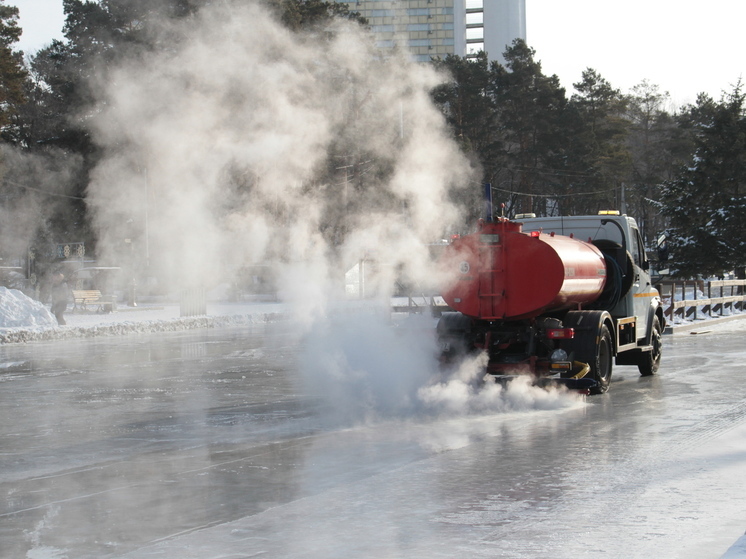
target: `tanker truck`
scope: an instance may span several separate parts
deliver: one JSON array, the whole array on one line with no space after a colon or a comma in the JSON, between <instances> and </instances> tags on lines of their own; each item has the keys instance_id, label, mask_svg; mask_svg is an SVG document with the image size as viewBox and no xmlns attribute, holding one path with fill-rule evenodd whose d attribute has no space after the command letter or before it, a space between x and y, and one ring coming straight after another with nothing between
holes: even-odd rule
<instances>
[{"instance_id":1,"label":"tanker truck","mask_svg":"<svg viewBox=\"0 0 746 559\"><path fill-rule=\"evenodd\" d=\"M598 215L536 218L533 214L518 215L513 221L504 217L479 219L475 233L453 237L439 259L450 280L440 293L451 311L441 314L436 330L441 349L440 360L446 367L471 354L486 352L488 357L487 371L499 381L507 382L519 375L531 374L537 386L560 385L587 394L601 394L608 390L612 374L612 364L637 366L642 376L655 375L660 365L665 320L659 293L651 283L650 266L635 219L609 210Z\"/></svg>"}]
</instances>

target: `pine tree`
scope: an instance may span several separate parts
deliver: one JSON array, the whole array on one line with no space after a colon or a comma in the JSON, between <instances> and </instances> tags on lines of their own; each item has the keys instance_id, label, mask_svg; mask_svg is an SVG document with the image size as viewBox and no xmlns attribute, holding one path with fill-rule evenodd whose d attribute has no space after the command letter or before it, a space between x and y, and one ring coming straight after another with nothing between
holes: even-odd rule
<instances>
[{"instance_id":1,"label":"pine tree","mask_svg":"<svg viewBox=\"0 0 746 559\"><path fill-rule=\"evenodd\" d=\"M589 68L583 72L581 81L573 84L576 92L570 100L562 125L563 144L562 157L557 159L564 195L561 201L561 212L568 215L594 213L601 209L617 208L617 195L620 185L628 171L629 155L624 145L628 131L627 122L623 119L624 101L618 89L613 88L597 71Z\"/></svg>"},{"instance_id":2,"label":"pine tree","mask_svg":"<svg viewBox=\"0 0 746 559\"><path fill-rule=\"evenodd\" d=\"M627 140L631 167L626 183L626 199L629 213L635 216L646 240L654 238L662 231L665 222L657 203L660 198L660 186L663 182L672 180L681 165L685 164L693 147L686 139L685 135L677 123L675 117L668 113L665 106L669 99L668 93L660 91L658 86L644 80L633 88L631 94L626 97L626 118L629 123L629 132Z\"/></svg>"},{"instance_id":3,"label":"pine tree","mask_svg":"<svg viewBox=\"0 0 746 559\"><path fill-rule=\"evenodd\" d=\"M285 26L294 31L323 26L334 18L350 19L364 25L368 24L367 20L361 17L358 12L350 12L347 4L332 1L320 0L264 0L269 7L273 9Z\"/></svg>"},{"instance_id":4,"label":"pine tree","mask_svg":"<svg viewBox=\"0 0 746 559\"><path fill-rule=\"evenodd\" d=\"M677 179L665 183L663 190L663 209L670 221L669 238L673 258L672 271L685 278L697 275L720 275L735 270L743 278L746 265L746 230L743 226L746 221L746 109L740 81L731 93L725 95L718 104L708 96L700 95L695 106L689 109L687 117L696 128L696 150L689 166L683 169Z\"/></svg>"},{"instance_id":5,"label":"pine tree","mask_svg":"<svg viewBox=\"0 0 746 559\"><path fill-rule=\"evenodd\" d=\"M17 7L3 5L4 0L0 0L0 135L5 141L18 142L18 128L17 117L19 106L25 101L25 84L27 77L27 73L23 65L22 53L13 50L13 46L19 39L22 31L18 24L19 11Z\"/></svg>"},{"instance_id":6,"label":"pine tree","mask_svg":"<svg viewBox=\"0 0 746 559\"><path fill-rule=\"evenodd\" d=\"M475 58L469 59L453 55L432 61L435 67L449 75L449 80L434 89L432 94L434 102L441 108L458 141L466 151L475 150L481 153L485 149L494 141L494 117L495 109L493 101L489 95L490 71L488 58L484 52L480 52Z\"/></svg>"},{"instance_id":7,"label":"pine tree","mask_svg":"<svg viewBox=\"0 0 746 559\"><path fill-rule=\"evenodd\" d=\"M548 197L557 192L559 185L555 171L555 158L562 148L561 119L567 103L564 89L560 86L558 77L544 75L539 61L535 60L535 50L531 48L521 39L516 39L504 54L506 66L494 62L492 69L492 92L498 112L502 150L503 172L496 183L507 190L520 193L517 212L546 213Z\"/></svg>"},{"instance_id":8,"label":"pine tree","mask_svg":"<svg viewBox=\"0 0 746 559\"><path fill-rule=\"evenodd\" d=\"M503 166L500 160L499 124L494 100L490 93L491 70L487 55L481 51L476 57L470 59L453 55L432 61L436 68L448 74L449 79L444 83L433 90L432 97L436 105L440 108L453 132L454 138L469 157L479 162L482 170L482 183L495 183ZM475 184L466 186L459 202L464 206L467 223L472 223L483 213L480 201L483 195L481 187Z\"/></svg>"}]
</instances>

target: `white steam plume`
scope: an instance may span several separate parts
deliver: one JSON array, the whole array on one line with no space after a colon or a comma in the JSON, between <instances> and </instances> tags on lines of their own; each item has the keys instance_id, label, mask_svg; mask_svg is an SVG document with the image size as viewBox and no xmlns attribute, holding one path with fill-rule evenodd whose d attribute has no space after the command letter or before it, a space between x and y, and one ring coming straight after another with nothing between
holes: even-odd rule
<instances>
[{"instance_id":1,"label":"white steam plume","mask_svg":"<svg viewBox=\"0 0 746 559\"><path fill-rule=\"evenodd\" d=\"M119 66L108 74L100 109L93 122L94 136L107 155L96 171L87 197L95 210L102 256L114 260L125 238L138 237L141 248L146 214L151 270L171 283L211 285L246 264L273 261L285 266L279 285L286 300L304 303L307 316L323 315L323 303L332 292L340 293L343 271L366 254L376 253L382 293L389 291L396 271L414 281L431 279L426 246L460 218L448 190L469 184L471 168L447 132L443 118L429 100L429 92L441 79L430 66L410 62L403 55L383 60L364 30L348 22L336 22L332 34L296 34L286 30L256 3L228 3L208 8L194 18L174 25L167 36L179 38L166 51ZM332 170L335 180L322 183L317 179Z\"/></svg>"},{"instance_id":2,"label":"white steam plume","mask_svg":"<svg viewBox=\"0 0 746 559\"><path fill-rule=\"evenodd\" d=\"M316 395L326 406L329 417L344 424L352 424L376 420L426 418L447 418L540 410L555 410L573 407L582 403L583 397L562 387L542 388L533 386L531 375L519 376L505 386L494 381L493 377L485 374L487 355L483 352L465 360L454 370L439 371L436 358L438 351L431 318L420 316L410 317L406 323L394 328L382 314L358 312L347 316L337 316L317 323L310 332L300 358L308 392Z\"/></svg>"},{"instance_id":3,"label":"white steam plume","mask_svg":"<svg viewBox=\"0 0 746 559\"><path fill-rule=\"evenodd\" d=\"M479 413L479 414L531 410L545 410L565 408L582 401L582 396L560 387L539 388L532 385L533 377L527 374L517 376L506 385L495 382L494 377L485 374L488 358L486 352L482 352L472 358L467 358L445 379L440 379L418 389L418 397L427 408L441 413L457 415Z\"/></svg>"},{"instance_id":4,"label":"white steam plume","mask_svg":"<svg viewBox=\"0 0 746 559\"><path fill-rule=\"evenodd\" d=\"M21 256L26 254L38 235L46 235L47 231L38 229L40 223L44 223L57 211L60 204L67 204L72 197L71 191L75 178L80 175L81 163L80 159L60 150L48 147L43 156L30 154L8 144L2 144L0 148L0 176L6 190L3 203L0 207L0 254ZM61 242L74 242L80 240L75 238L57 239ZM12 265L11 261L2 265Z\"/></svg>"}]
</instances>

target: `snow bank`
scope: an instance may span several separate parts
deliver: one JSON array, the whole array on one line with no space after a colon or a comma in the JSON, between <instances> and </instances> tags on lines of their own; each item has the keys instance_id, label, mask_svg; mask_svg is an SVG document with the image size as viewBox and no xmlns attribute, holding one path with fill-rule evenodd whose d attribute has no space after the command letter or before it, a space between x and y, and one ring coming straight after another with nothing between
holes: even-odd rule
<instances>
[{"instance_id":1,"label":"snow bank","mask_svg":"<svg viewBox=\"0 0 746 559\"><path fill-rule=\"evenodd\" d=\"M47 328L56 326L57 322L55 318L47 308L41 303L30 298L20 291L4 287L0 287L0 328L4 329L11 328Z\"/></svg>"},{"instance_id":2,"label":"snow bank","mask_svg":"<svg viewBox=\"0 0 746 559\"><path fill-rule=\"evenodd\" d=\"M22 343L60 339L83 338L102 336L113 336L138 333L145 334L152 333L181 331L202 328L228 327L270 322L281 319L282 315L275 313L253 313L242 315L220 316L207 316L154 320L125 321L100 324L89 326L69 326L57 327L55 321L53 326L39 327L30 327L0 328L0 343Z\"/></svg>"},{"instance_id":3,"label":"snow bank","mask_svg":"<svg viewBox=\"0 0 746 559\"><path fill-rule=\"evenodd\" d=\"M178 331L202 328L227 327L269 322L281 319L283 315L277 308L258 305L248 305L229 307L216 306L217 311L214 316L179 317L178 305L164 311L161 307L137 309L133 312L95 313L66 313L67 326L58 326L56 319L44 305L17 290L0 287L0 343L22 343L47 340L121 335L135 333L152 333Z\"/></svg>"}]
</instances>

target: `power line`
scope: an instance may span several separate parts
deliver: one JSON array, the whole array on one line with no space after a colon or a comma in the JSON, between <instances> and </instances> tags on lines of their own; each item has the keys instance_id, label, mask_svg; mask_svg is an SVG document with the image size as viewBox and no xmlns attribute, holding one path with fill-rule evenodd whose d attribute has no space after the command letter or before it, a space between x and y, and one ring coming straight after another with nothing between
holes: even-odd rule
<instances>
[{"instance_id":1,"label":"power line","mask_svg":"<svg viewBox=\"0 0 746 559\"><path fill-rule=\"evenodd\" d=\"M555 177L574 178L597 178L597 175L577 171L556 169L548 169L544 170L535 168L527 167L513 166L515 167L505 168L510 171L514 170L539 175Z\"/></svg>"},{"instance_id":2,"label":"power line","mask_svg":"<svg viewBox=\"0 0 746 559\"><path fill-rule=\"evenodd\" d=\"M47 195L48 196L52 196L65 198L79 200L85 200L84 197L61 194L49 192L41 189L13 182L5 179L4 184L18 188L23 189L29 190Z\"/></svg>"},{"instance_id":3,"label":"power line","mask_svg":"<svg viewBox=\"0 0 746 559\"><path fill-rule=\"evenodd\" d=\"M615 191L617 188L612 188L604 190L585 192L577 192L565 194L548 194L526 193L513 191L492 186L492 190L498 191L514 195L521 196L545 198L562 198L576 196L581 196L598 194L602 194Z\"/></svg>"}]
</instances>

